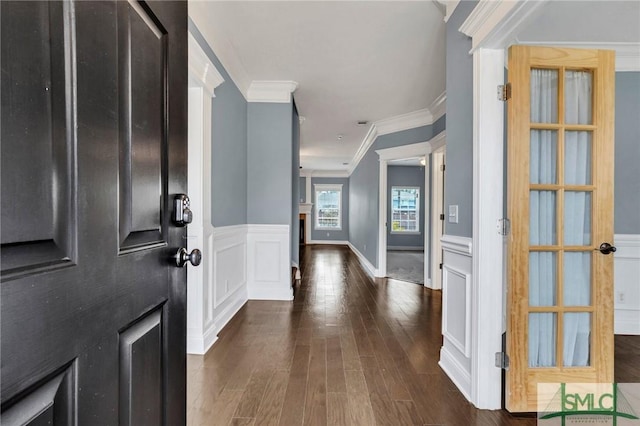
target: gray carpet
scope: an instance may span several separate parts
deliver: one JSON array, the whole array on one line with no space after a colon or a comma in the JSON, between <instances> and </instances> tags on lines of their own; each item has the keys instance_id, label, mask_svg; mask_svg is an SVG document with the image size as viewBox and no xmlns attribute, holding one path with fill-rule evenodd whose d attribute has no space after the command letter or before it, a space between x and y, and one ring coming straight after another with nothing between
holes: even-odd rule
<instances>
[{"instance_id":1,"label":"gray carpet","mask_svg":"<svg viewBox=\"0 0 640 426\"><path fill-rule=\"evenodd\" d=\"M387 277L419 284L424 284L424 252L420 251L394 251L388 250L387 255Z\"/></svg>"}]
</instances>

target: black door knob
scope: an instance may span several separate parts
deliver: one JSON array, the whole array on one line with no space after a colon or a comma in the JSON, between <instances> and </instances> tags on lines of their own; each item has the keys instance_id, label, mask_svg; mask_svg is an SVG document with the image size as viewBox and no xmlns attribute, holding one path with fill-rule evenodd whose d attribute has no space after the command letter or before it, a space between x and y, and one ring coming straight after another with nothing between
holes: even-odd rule
<instances>
[{"instance_id":1,"label":"black door knob","mask_svg":"<svg viewBox=\"0 0 640 426\"><path fill-rule=\"evenodd\" d=\"M601 244L597 250L601 252L603 254L607 255L611 253L616 252L616 247L606 242L605 242Z\"/></svg>"},{"instance_id":2,"label":"black door knob","mask_svg":"<svg viewBox=\"0 0 640 426\"><path fill-rule=\"evenodd\" d=\"M194 266L198 266L201 262L202 258L202 254L199 249L195 249L189 254L185 248L180 248L175 256L176 266L180 267L184 267L188 261Z\"/></svg>"}]
</instances>

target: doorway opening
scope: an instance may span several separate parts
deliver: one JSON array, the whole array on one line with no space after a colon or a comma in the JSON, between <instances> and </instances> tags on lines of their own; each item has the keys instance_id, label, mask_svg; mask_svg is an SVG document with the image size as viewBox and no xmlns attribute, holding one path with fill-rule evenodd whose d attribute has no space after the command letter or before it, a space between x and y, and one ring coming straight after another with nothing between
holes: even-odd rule
<instances>
[{"instance_id":1,"label":"doorway opening","mask_svg":"<svg viewBox=\"0 0 640 426\"><path fill-rule=\"evenodd\" d=\"M378 265L377 276L394 278L389 275L389 252L412 251L410 243L398 243L396 236L403 233L410 234L418 240L412 243L416 247L422 247L422 285L434 289L433 271L431 259L433 234L432 217L433 213L432 202L433 184L433 152L443 152L447 136L444 131L427 142L406 145L375 151L379 156L379 219L378 242ZM397 186L393 184L396 173L393 168L417 166L422 168L422 179L413 184L403 184L399 180ZM394 196L396 209L394 218ZM442 198L441 188L438 195ZM417 275L415 269L411 275ZM406 174L400 170L399 174Z\"/></svg>"}]
</instances>

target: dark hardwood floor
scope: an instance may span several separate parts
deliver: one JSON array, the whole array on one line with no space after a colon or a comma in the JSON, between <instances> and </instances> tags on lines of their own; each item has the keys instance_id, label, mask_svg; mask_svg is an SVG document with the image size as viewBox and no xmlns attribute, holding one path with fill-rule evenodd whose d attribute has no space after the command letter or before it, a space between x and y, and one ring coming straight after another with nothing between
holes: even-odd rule
<instances>
[{"instance_id":1,"label":"dark hardwood floor","mask_svg":"<svg viewBox=\"0 0 640 426\"><path fill-rule=\"evenodd\" d=\"M325 246L307 246L301 253L302 281L297 284L295 302L249 301L224 329L214 347L204 356L188 356L188 425L395 425L536 425L535 417L517 418L504 411L479 410L470 405L438 366L441 337L441 294L419 286L392 280L370 280L348 248ZM615 349L622 355L616 378L620 381L640 381L640 336L618 336Z\"/></svg>"}]
</instances>

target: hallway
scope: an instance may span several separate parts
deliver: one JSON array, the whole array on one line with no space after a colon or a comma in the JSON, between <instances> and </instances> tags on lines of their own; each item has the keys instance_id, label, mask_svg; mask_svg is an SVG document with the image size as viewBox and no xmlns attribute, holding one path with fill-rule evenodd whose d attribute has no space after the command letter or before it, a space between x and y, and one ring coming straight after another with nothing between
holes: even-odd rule
<instances>
[{"instance_id":1,"label":"hallway","mask_svg":"<svg viewBox=\"0 0 640 426\"><path fill-rule=\"evenodd\" d=\"M469 404L437 365L441 343L440 326L441 305L440 294L412 284L380 280L373 283L361 268L356 257L347 248L326 246L307 246L301 253L302 279L293 302L249 301L223 331L214 347L204 356L188 356L188 424L193 425L356 425L535 425L534 418L517 419L504 412L479 411Z\"/></svg>"}]
</instances>

